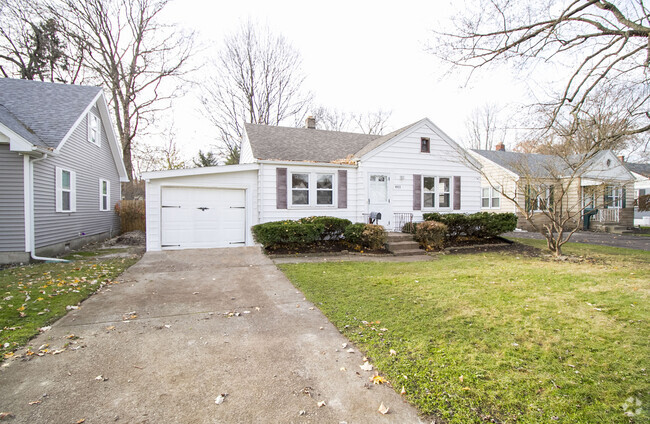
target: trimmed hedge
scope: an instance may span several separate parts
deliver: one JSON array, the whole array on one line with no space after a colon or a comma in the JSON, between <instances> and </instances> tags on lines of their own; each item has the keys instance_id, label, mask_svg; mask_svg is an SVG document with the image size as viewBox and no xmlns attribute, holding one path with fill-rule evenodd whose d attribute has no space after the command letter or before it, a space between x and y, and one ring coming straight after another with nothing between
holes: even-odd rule
<instances>
[{"instance_id":1,"label":"trimmed hedge","mask_svg":"<svg viewBox=\"0 0 650 424\"><path fill-rule=\"evenodd\" d=\"M324 224L308 223L303 223L295 221L278 221L260 224L251 227L255 240L266 248L279 245L309 244L320 240L325 229Z\"/></svg>"},{"instance_id":2,"label":"trimmed hedge","mask_svg":"<svg viewBox=\"0 0 650 424\"><path fill-rule=\"evenodd\" d=\"M357 223L349 225L345 230L344 235L345 240L353 245L360 246L363 248L373 250L379 250L383 248L387 241L387 236L383 227L379 225Z\"/></svg>"},{"instance_id":3,"label":"trimmed hedge","mask_svg":"<svg viewBox=\"0 0 650 424\"><path fill-rule=\"evenodd\" d=\"M434 221L444 223L447 227L447 239L454 239L462 235L479 238L490 238L495 237L502 233L512 231L516 228L517 218L515 214L511 213L498 213L481 212L468 215L452 213L452 214L429 213L423 214L425 221Z\"/></svg>"},{"instance_id":4,"label":"trimmed hedge","mask_svg":"<svg viewBox=\"0 0 650 424\"><path fill-rule=\"evenodd\" d=\"M340 218L325 216L313 216L299 219L298 222L302 223L323 224L324 229L321 235L321 240L337 240L343 237L344 232L347 227L352 224L350 220Z\"/></svg>"},{"instance_id":5,"label":"trimmed hedge","mask_svg":"<svg viewBox=\"0 0 650 424\"><path fill-rule=\"evenodd\" d=\"M445 239L449 228L443 223L435 221L426 221L417 225L415 236L416 239L424 249L428 251L437 250L443 250Z\"/></svg>"}]
</instances>

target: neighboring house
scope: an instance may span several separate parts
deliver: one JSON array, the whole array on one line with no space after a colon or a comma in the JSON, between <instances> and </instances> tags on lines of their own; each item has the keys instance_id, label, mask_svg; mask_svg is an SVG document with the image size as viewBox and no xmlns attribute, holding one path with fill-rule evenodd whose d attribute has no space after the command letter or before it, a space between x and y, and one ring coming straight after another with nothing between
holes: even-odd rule
<instances>
[{"instance_id":1,"label":"neighboring house","mask_svg":"<svg viewBox=\"0 0 650 424\"><path fill-rule=\"evenodd\" d=\"M113 131L105 98L100 87L59 84L2 78L0 85L0 263L24 262L35 256L50 256L93 240L117 234L119 230L119 220L114 211L114 204L120 200L120 181L128 181L121 155L121 149Z\"/></svg>"},{"instance_id":2,"label":"neighboring house","mask_svg":"<svg viewBox=\"0 0 650 424\"><path fill-rule=\"evenodd\" d=\"M634 163L624 162L625 167L631 172L635 179L634 186L634 198L635 200L644 195L650 195L650 163ZM639 212L638 206L635 206L634 219L634 224L637 225L650 226L650 211Z\"/></svg>"},{"instance_id":3,"label":"neighboring house","mask_svg":"<svg viewBox=\"0 0 650 424\"><path fill-rule=\"evenodd\" d=\"M465 151L428 119L423 119L384 136L317 130L313 118L307 118L307 128L292 128L246 124L241 150L240 164L236 165L145 173L147 218L147 250L254 245L250 229L255 224L273 221L320 215L345 218L355 222L367 222L370 212L382 213L378 223L390 231L399 231L406 221L422 221L422 214L429 211L470 213L480 211L480 174L464 162Z\"/></svg>"},{"instance_id":4,"label":"neighboring house","mask_svg":"<svg viewBox=\"0 0 650 424\"><path fill-rule=\"evenodd\" d=\"M505 146L500 142L494 150L472 150L472 154L482 164L481 207L483 211L517 213L518 219L517 228L532 231L534 227L525 216L529 214L537 226L549 221L544 213L554 204L554 199L562 199L561 205L564 216L569 217L568 226L580 225L585 211L599 210L591 219L591 228L609 230L633 227L633 177L622 164L620 159L610 151L599 152L587 160L582 156L576 155L566 160L558 156L505 151ZM564 188L557 186L561 183Z\"/></svg>"}]
</instances>

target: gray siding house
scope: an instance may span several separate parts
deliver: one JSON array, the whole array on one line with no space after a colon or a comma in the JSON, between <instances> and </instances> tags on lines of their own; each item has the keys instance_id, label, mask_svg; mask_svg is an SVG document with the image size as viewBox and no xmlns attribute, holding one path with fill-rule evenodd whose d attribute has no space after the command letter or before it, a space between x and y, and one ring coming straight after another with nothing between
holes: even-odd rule
<instances>
[{"instance_id":1,"label":"gray siding house","mask_svg":"<svg viewBox=\"0 0 650 424\"><path fill-rule=\"evenodd\" d=\"M91 241L109 237L119 232L119 219L113 209L120 198L120 182L129 181L122 159L120 145L114 133L106 101L100 87L81 86L2 78L0 82L0 263L24 262L46 256L50 256Z\"/></svg>"}]
</instances>

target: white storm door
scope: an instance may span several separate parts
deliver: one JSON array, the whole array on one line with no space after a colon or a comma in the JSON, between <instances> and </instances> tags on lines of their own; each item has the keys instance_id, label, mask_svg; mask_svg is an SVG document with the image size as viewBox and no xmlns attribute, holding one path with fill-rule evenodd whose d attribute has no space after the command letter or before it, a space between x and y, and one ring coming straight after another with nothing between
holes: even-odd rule
<instances>
[{"instance_id":1,"label":"white storm door","mask_svg":"<svg viewBox=\"0 0 650 424\"><path fill-rule=\"evenodd\" d=\"M193 248L203 248L240 246L245 244L246 211L245 206L245 191L225 189L184 187L162 187L161 218L161 247L174 249Z\"/></svg>"},{"instance_id":2,"label":"white storm door","mask_svg":"<svg viewBox=\"0 0 650 424\"><path fill-rule=\"evenodd\" d=\"M368 193L368 213L377 212L381 213L382 217L378 224L383 226L389 228L391 224L392 214L390 203L389 175L383 174L369 174Z\"/></svg>"}]
</instances>

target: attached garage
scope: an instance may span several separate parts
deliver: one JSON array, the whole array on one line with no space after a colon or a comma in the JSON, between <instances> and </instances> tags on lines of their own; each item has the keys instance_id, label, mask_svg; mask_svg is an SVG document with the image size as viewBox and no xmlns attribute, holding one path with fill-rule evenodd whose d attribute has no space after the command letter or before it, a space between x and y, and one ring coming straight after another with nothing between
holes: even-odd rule
<instances>
[{"instance_id":1,"label":"attached garage","mask_svg":"<svg viewBox=\"0 0 650 424\"><path fill-rule=\"evenodd\" d=\"M142 176L146 182L147 250L152 251L167 249L219 248L250 245L254 244L250 230L251 226L257 223L257 184L258 166L253 164L203 168L146 173Z\"/></svg>"}]
</instances>

